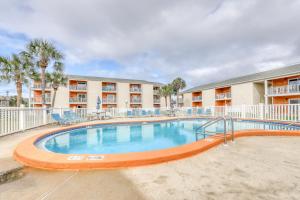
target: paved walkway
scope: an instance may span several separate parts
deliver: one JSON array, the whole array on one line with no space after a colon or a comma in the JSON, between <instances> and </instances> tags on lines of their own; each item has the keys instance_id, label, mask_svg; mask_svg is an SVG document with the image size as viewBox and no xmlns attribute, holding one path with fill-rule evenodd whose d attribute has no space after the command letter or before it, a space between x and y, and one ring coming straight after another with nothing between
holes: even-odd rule
<instances>
[{"instance_id":1,"label":"paved walkway","mask_svg":"<svg viewBox=\"0 0 300 200\"><path fill-rule=\"evenodd\" d=\"M24 200L31 199L69 199L73 200L80 199L102 199L106 200L115 199L119 200L124 199L162 199L166 200L183 199L247 199L251 200L260 199L296 200L300 199L300 137L252 137L250 138L241 138L236 141L237 142L226 147L221 145L197 156L177 161L157 165L119 170L90 171L70 172L61 172L45 171L25 168L26 175L21 179L8 183L0 185L0 200L20 199Z\"/></svg>"}]
</instances>

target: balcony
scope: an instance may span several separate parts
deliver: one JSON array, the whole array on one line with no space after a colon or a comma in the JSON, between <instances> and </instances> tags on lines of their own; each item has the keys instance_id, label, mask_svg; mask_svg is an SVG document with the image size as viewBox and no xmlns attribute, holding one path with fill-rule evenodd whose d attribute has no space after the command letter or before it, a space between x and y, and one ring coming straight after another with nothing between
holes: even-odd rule
<instances>
[{"instance_id":1,"label":"balcony","mask_svg":"<svg viewBox=\"0 0 300 200\"><path fill-rule=\"evenodd\" d=\"M300 94L300 84L294 84L292 85L281 86L275 87L269 87L268 90L268 95L277 96L291 95L296 94Z\"/></svg>"},{"instance_id":2,"label":"balcony","mask_svg":"<svg viewBox=\"0 0 300 200\"><path fill-rule=\"evenodd\" d=\"M69 90L78 91L86 91L87 89L87 85L69 85Z\"/></svg>"},{"instance_id":3,"label":"balcony","mask_svg":"<svg viewBox=\"0 0 300 200\"><path fill-rule=\"evenodd\" d=\"M155 95L159 95L159 90L153 90L153 94Z\"/></svg>"},{"instance_id":4,"label":"balcony","mask_svg":"<svg viewBox=\"0 0 300 200\"><path fill-rule=\"evenodd\" d=\"M116 92L116 87L114 86L103 86L102 89L102 91L107 92Z\"/></svg>"},{"instance_id":5,"label":"balcony","mask_svg":"<svg viewBox=\"0 0 300 200\"><path fill-rule=\"evenodd\" d=\"M42 97L33 97L35 98L31 98L32 103L37 104L42 104ZM45 100L46 104L50 104L52 99L50 98L52 97L45 97Z\"/></svg>"},{"instance_id":6,"label":"balcony","mask_svg":"<svg viewBox=\"0 0 300 200\"><path fill-rule=\"evenodd\" d=\"M102 101L103 104L116 104L116 99L114 98L103 98Z\"/></svg>"},{"instance_id":7,"label":"balcony","mask_svg":"<svg viewBox=\"0 0 300 200\"><path fill-rule=\"evenodd\" d=\"M34 84L32 87L33 90L41 90L42 88L42 84ZM46 84L46 85L45 89L48 90L50 90L52 88L51 85L52 84Z\"/></svg>"},{"instance_id":8,"label":"balcony","mask_svg":"<svg viewBox=\"0 0 300 200\"><path fill-rule=\"evenodd\" d=\"M192 96L192 101L195 102L201 102L202 100L202 96L194 96L193 98Z\"/></svg>"},{"instance_id":9,"label":"balcony","mask_svg":"<svg viewBox=\"0 0 300 200\"><path fill-rule=\"evenodd\" d=\"M216 94L215 98L217 99L215 100L226 100L231 99L231 92L226 92L228 93L222 93Z\"/></svg>"},{"instance_id":10,"label":"balcony","mask_svg":"<svg viewBox=\"0 0 300 200\"><path fill-rule=\"evenodd\" d=\"M154 104L160 104L160 99L153 99Z\"/></svg>"},{"instance_id":11,"label":"balcony","mask_svg":"<svg viewBox=\"0 0 300 200\"><path fill-rule=\"evenodd\" d=\"M130 90L131 93L141 93L142 91L142 89L138 87L131 87Z\"/></svg>"},{"instance_id":12,"label":"balcony","mask_svg":"<svg viewBox=\"0 0 300 200\"><path fill-rule=\"evenodd\" d=\"M131 104L141 104L142 103L142 99L140 98L132 98L130 101Z\"/></svg>"},{"instance_id":13,"label":"balcony","mask_svg":"<svg viewBox=\"0 0 300 200\"><path fill-rule=\"evenodd\" d=\"M87 103L87 98L82 98L74 97L70 97L69 100L70 103Z\"/></svg>"},{"instance_id":14,"label":"balcony","mask_svg":"<svg viewBox=\"0 0 300 200\"><path fill-rule=\"evenodd\" d=\"M184 102L183 98L179 98L178 100L178 104L183 104Z\"/></svg>"}]
</instances>

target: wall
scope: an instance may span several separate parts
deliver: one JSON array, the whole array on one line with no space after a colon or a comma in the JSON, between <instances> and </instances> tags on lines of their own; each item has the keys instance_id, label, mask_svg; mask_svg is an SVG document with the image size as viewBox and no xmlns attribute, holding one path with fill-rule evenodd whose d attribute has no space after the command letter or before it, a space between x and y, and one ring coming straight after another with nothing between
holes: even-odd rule
<instances>
[{"instance_id":1,"label":"wall","mask_svg":"<svg viewBox=\"0 0 300 200\"><path fill-rule=\"evenodd\" d=\"M102 89L101 82L97 81L88 81L87 84L87 107L89 108L96 109L97 104L97 100L98 96L102 99L102 92L101 94Z\"/></svg>"},{"instance_id":2,"label":"wall","mask_svg":"<svg viewBox=\"0 0 300 200\"><path fill-rule=\"evenodd\" d=\"M69 106L69 90L68 86L69 88L68 84L67 87L59 87L56 94L56 98L55 102L54 107L59 108L63 107L64 108L70 107ZM53 96L53 91L52 94Z\"/></svg>"},{"instance_id":3,"label":"wall","mask_svg":"<svg viewBox=\"0 0 300 200\"><path fill-rule=\"evenodd\" d=\"M253 105L254 101L254 94L253 96L254 90L253 88L254 86L252 82L248 83L244 83L235 85L234 84L231 88L232 102L233 107L235 105Z\"/></svg>"},{"instance_id":4,"label":"wall","mask_svg":"<svg viewBox=\"0 0 300 200\"><path fill-rule=\"evenodd\" d=\"M210 106L215 106L215 89L211 89L207 90L203 90L202 93L202 103L203 107Z\"/></svg>"},{"instance_id":5,"label":"wall","mask_svg":"<svg viewBox=\"0 0 300 200\"><path fill-rule=\"evenodd\" d=\"M127 99L128 105L127 104L128 109L130 105L129 86L129 83L119 83L118 81L117 86L117 107L120 108L126 108L126 104L125 102Z\"/></svg>"},{"instance_id":6,"label":"wall","mask_svg":"<svg viewBox=\"0 0 300 200\"><path fill-rule=\"evenodd\" d=\"M265 99L264 96L265 94L264 83L254 83L253 86L253 104L265 103Z\"/></svg>"},{"instance_id":7,"label":"wall","mask_svg":"<svg viewBox=\"0 0 300 200\"><path fill-rule=\"evenodd\" d=\"M153 108L153 85L147 84L142 84L142 107L145 108Z\"/></svg>"},{"instance_id":8,"label":"wall","mask_svg":"<svg viewBox=\"0 0 300 200\"><path fill-rule=\"evenodd\" d=\"M183 104L184 102L184 107L191 107L192 105L192 93L185 93L183 96L183 102L184 100Z\"/></svg>"}]
</instances>

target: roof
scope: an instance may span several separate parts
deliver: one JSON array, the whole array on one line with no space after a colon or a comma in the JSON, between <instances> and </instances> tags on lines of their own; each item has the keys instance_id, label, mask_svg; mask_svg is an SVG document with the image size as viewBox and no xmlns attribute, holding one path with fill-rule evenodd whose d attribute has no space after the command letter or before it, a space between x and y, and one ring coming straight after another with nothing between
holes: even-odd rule
<instances>
[{"instance_id":1,"label":"roof","mask_svg":"<svg viewBox=\"0 0 300 200\"><path fill-rule=\"evenodd\" d=\"M118 82L130 83L143 84L151 84L155 86L163 86L164 84L157 82L152 82L144 80L132 79L113 78L107 77L102 77L90 76L72 75L67 75L68 79L75 80L84 80L97 81Z\"/></svg>"},{"instance_id":2,"label":"roof","mask_svg":"<svg viewBox=\"0 0 300 200\"><path fill-rule=\"evenodd\" d=\"M293 65L285 67L275 69L261 72L247 75L233 78L225 80L219 82L215 82L207 84L197 86L186 90L181 93L188 93L196 91L200 91L210 89L221 87L223 87L249 82L256 82L277 78L284 76L289 76L295 74L300 73L300 64L295 64L297 65Z\"/></svg>"}]
</instances>

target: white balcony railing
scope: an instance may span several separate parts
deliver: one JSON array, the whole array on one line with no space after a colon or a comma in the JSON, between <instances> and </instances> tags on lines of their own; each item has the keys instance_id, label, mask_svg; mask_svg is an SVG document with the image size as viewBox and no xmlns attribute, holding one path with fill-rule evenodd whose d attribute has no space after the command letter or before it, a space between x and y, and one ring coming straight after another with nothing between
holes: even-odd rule
<instances>
[{"instance_id":1,"label":"white balcony railing","mask_svg":"<svg viewBox=\"0 0 300 200\"><path fill-rule=\"evenodd\" d=\"M160 99L155 99L153 100L155 104L160 104Z\"/></svg>"},{"instance_id":2,"label":"white balcony railing","mask_svg":"<svg viewBox=\"0 0 300 200\"><path fill-rule=\"evenodd\" d=\"M31 87L34 89L36 89L41 90L42 88L42 84L35 84ZM49 90L50 89L52 88L51 85L52 84L46 84L45 89Z\"/></svg>"},{"instance_id":3,"label":"white balcony railing","mask_svg":"<svg viewBox=\"0 0 300 200\"><path fill-rule=\"evenodd\" d=\"M69 90L72 90L83 91L87 90L87 85L70 85L69 88Z\"/></svg>"},{"instance_id":4,"label":"white balcony railing","mask_svg":"<svg viewBox=\"0 0 300 200\"><path fill-rule=\"evenodd\" d=\"M70 97L69 100L70 103L86 103L87 102L87 98L82 98L74 97Z\"/></svg>"},{"instance_id":5,"label":"white balcony railing","mask_svg":"<svg viewBox=\"0 0 300 200\"><path fill-rule=\"evenodd\" d=\"M142 89L137 87L131 87L130 90L130 92L138 92L138 93L142 92Z\"/></svg>"},{"instance_id":6,"label":"white balcony railing","mask_svg":"<svg viewBox=\"0 0 300 200\"><path fill-rule=\"evenodd\" d=\"M231 99L231 92L226 92L228 93L222 93L216 94L215 98L217 99L215 100L222 100Z\"/></svg>"},{"instance_id":7,"label":"white balcony railing","mask_svg":"<svg viewBox=\"0 0 300 200\"><path fill-rule=\"evenodd\" d=\"M134 104L138 104L142 103L142 99L140 98L134 98L130 100L130 103Z\"/></svg>"},{"instance_id":8,"label":"white balcony railing","mask_svg":"<svg viewBox=\"0 0 300 200\"><path fill-rule=\"evenodd\" d=\"M202 101L202 96L195 96L191 99L193 100L191 101L198 102Z\"/></svg>"},{"instance_id":9,"label":"white balcony railing","mask_svg":"<svg viewBox=\"0 0 300 200\"><path fill-rule=\"evenodd\" d=\"M32 103L42 104L40 103L42 103L42 97L33 97L35 98L31 98ZM51 103L51 99L52 101L51 97L45 97L45 101L47 104Z\"/></svg>"},{"instance_id":10,"label":"white balcony railing","mask_svg":"<svg viewBox=\"0 0 300 200\"><path fill-rule=\"evenodd\" d=\"M103 104L116 104L116 99L115 98L109 99L111 98L103 98L102 100Z\"/></svg>"},{"instance_id":11,"label":"white balcony railing","mask_svg":"<svg viewBox=\"0 0 300 200\"><path fill-rule=\"evenodd\" d=\"M300 93L300 84L296 84L292 85L281 86L273 87L269 87L268 90L268 95L282 95L295 94Z\"/></svg>"},{"instance_id":12,"label":"white balcony railing","mask_svg":"<svg viewBox=\"0 0 300 200\"><path fill-rule=\"evenodd\" d=\"M155 95L159 95L159 90L153 90L153 94Z\"/></svg>"},{"instance_id":13,"label":"white balcony railing","mask_svg":"<svg viewBox=\"0 0 300 200\"><path fill-rule=\"evenodd\" d=\"M103 86L102 89L102 91L109 92L115 92L116 91L116 87L114 86Z\"/></svg>"}]
</instances>

